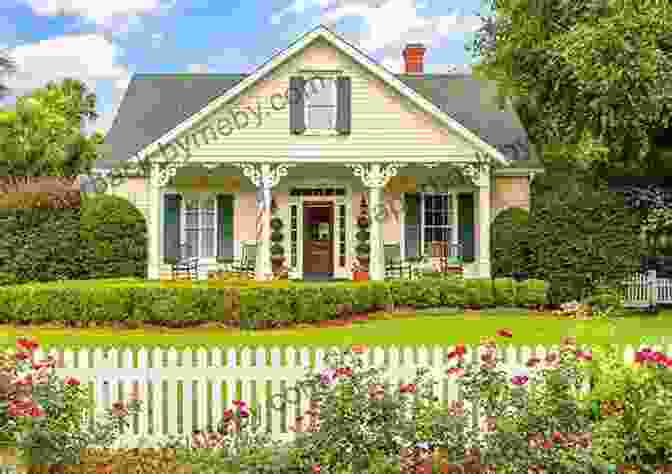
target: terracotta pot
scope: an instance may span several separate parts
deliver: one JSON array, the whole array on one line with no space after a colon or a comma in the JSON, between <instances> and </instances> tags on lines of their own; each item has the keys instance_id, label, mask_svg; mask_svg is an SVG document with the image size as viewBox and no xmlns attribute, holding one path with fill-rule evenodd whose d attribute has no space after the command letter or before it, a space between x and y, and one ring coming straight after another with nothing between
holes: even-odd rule
<instances>
[{"instance_id":1,"label":"terracotta pot","mask_svg":"<svg viewBox=\"0 0 672 474\"><path fill-rule=\"evenodd\" d=\"M353 280L356 281L365 281L369 279L369 276L368 271L357 271L353 272Z\"/></svg>"}]
</instances>

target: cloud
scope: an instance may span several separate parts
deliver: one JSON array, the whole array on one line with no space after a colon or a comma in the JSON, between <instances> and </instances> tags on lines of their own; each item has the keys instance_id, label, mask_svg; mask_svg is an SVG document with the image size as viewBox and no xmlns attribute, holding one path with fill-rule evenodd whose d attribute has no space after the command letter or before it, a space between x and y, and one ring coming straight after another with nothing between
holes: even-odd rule
<instances>
[{"instance_id":1,"label":"cloud","mask_svg":"<svg viewBox=\"0 0 672 474\"><path fill-rule=\"evenodd\" d=\"M108 33L123 38L129 33L143 30L143 15L166 15L176 4L177 0L148 0L114 0L110 1L100 0L20 0L31 8L35 15L46 16L58 16L67 15L79 17L77 21L69 27L70 31L78 29L85 23L92 23L96 25L99 31Z\"/></svg>"},{"instance_id":2,"label":"cloud","mask_svg":"<svg viewBox=\"0 0 672 474\"><path fill-rule=\"evenodd\" d=\"M113 17L119 15L126 15L140 13L147 13L159 10L161 7L160 0L125 0L103 1L99 0L95 1L87 0L25 0L23 1L31 7L35 14L45 16L73 15L85 17L89 20L98 24L102 24Z\"/></svg>"},{"instance_id":3,"label":"cloud","mask_svg":"<svg viewBox=\"0 0 672 474\"><path fill-rule=\"evenodd\" d=\"M207 64L189 64L187 68L190 73L207 73L209 69Z\"/></svg>"},{"instance_id":4,"label":"cloud","mask_svg":"<svg viewBox=\"0 0 672 474\"><path fill-rule=\"evenodd\" d=\"M480 27L481 21L477 15L459 15L454 12L448 15L432 16L421 15L417 10L427 8L426 2L411 0L294 0L288 7L273 16L272 21L277 23L285 15L292 13L303 13L311 8L320 8L319 23L332 27L345 18L358 18L365 24L361 34L346 34L346 38L366 52L378 52L379 61L392 72L401 72L403 68L402 49L408 43L422 43L429 48L437 46L450 35L472 33Z\"/></svg>"},{"instance_id":5,"label":"cloud","mask_svg":"<svg viewBox=\"0 0 672 474\"><path fill-rule=\"evenodd\" d=\"M9 51L17 65L17 72L6 81L14 95L24 95L36 88L44 87L48 81L58 82L66 78L78 79L85 83L90 90L96 94L100 105L100 95L96 90L99 85L112 84L112 97L105 110L101 111L100 118L93 124L93 128L106 131L112 123L114 115L129 82L130 74L127 68L118 62L122 49L101 35L89 34L87 35L68 35L19 46Z\"/></svg>"}]
</instances>

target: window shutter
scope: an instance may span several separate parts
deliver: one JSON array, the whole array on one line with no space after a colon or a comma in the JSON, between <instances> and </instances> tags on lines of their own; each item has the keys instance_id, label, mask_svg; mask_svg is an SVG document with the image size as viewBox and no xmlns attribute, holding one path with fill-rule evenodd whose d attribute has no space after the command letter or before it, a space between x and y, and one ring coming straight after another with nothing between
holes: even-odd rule
<instances>
[{"instance_id":1,"label":"window shutter","mask_svg":"<svg viewBox=\"0 0 672 474\"><path fill-rule=\"evenodd\" d=\"M169 258L179 258L179 250L181 230L180 224L180 207L181 195L164 195L164 262Z\"/></svg>"},{"instance_id":2,"label":"window shutter","mask_svg":"<svg viewBox=\"0 0 672 474\"><path fill-rule=\"evenodd\" d=\"M302 77L290 77L290 90L288 93L288 98L290 109L290 130L292 134L300 134L304 133L306 129L305 120L305 79Z\"/></svg>"},{"instance_id":3,"label":"window shutter","mask_svg":"<svg viewBox=\"0 0 672 474\"><path fill-rule=\"evenodd\" d=\"M405 258L419 257L420 235L420 201L417 193L405 193L405 219L404 232L405 248Z\"/></svg>"},{"instance_id":4,"label":"window shutter","mask_svg":"<svg viewBox=\"0 0 672 474\"><path fill-rule=\"evenodd\" d=\"M217 238L217 256L225 258L234 258L233 217L233 195L218 194L217 198L217 219L218 223Z\"/></svg>"},{"instance_id":5,"label":"window shutter","mask_svg":"<svg viewBox=\"0 0 672 474\"><path fill-rule=\"evenodd\" d=\"M458 221L459 223L458 238L463 244L464 260L470 262L474 262L474 251L475 247L474 232L474 198L473 194L458 194Z\"/></svg>"},{"instance_id":6,"label":"window shutter","mask_svg":"<svg viewBox=\"0 0 672 474\"><path fill-rule=\"evenodd\" d=\"M348 77L338 77L337 82L337 113L336 130L341 134L348 135L351 131L351 79Z\"/></svg>"}]
</instances>

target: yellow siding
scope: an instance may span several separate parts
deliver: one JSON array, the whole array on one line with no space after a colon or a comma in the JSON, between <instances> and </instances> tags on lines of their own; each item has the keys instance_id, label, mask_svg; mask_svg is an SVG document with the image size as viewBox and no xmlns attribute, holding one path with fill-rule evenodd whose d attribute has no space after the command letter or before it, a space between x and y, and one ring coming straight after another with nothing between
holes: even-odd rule
<instances>
[{"instance_id":1,"label":"yellow siding","mask_svg":"<svg viewBox=\"0 0 672 474\"><path fill-rule=\"evenodd\" d=\"M422 159L430 157L453 157L457 160L474 157L473 149L456 134L445 129L437 121L343 54L323 41L318 41L294 58L286 62L234 102L247 113L237 115L241 124L249 120L247 127L235 129L227 136L220 135L216 140L213 135L218 127L218 120L232 119L231 105L225 106L178 139L182 144L187 136L193 155L191 161L219 159L223 161L235 161L250 158L324 157L334 157L363 159L371 157ZM294 136L289 134L289 105L274 99L273 103L279 110L271 108L271 96L285 93L289 86L289 78L302 70L339 70L352 79L352 132L350 136ZM168 158L172 159L176 152L184 157L184 153L173 142L166 144ZM258 114L258 102L262 108L261 126L248 106ZM207 131L201 132L206 126L210 127Z\"/></svg>"}]
</instances>

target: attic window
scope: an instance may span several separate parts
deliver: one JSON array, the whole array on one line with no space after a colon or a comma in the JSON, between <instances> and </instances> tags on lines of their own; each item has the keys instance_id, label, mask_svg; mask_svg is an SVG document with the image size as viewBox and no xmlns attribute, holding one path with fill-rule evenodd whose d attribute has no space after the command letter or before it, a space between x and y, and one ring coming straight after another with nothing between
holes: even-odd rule
<instances>
[{"instance_id":1,"label":"attic window","mask_svg":"<svg viewBox=\"0 0 672 474\"><path fill-rule=\"evenodd\" d=\"M333 77L314 77L306 81L306 99L305 104L306 128L310 130L334 130L336 126L337 112L337 96L336 79Z\"/></svg>"}]
</instances>

